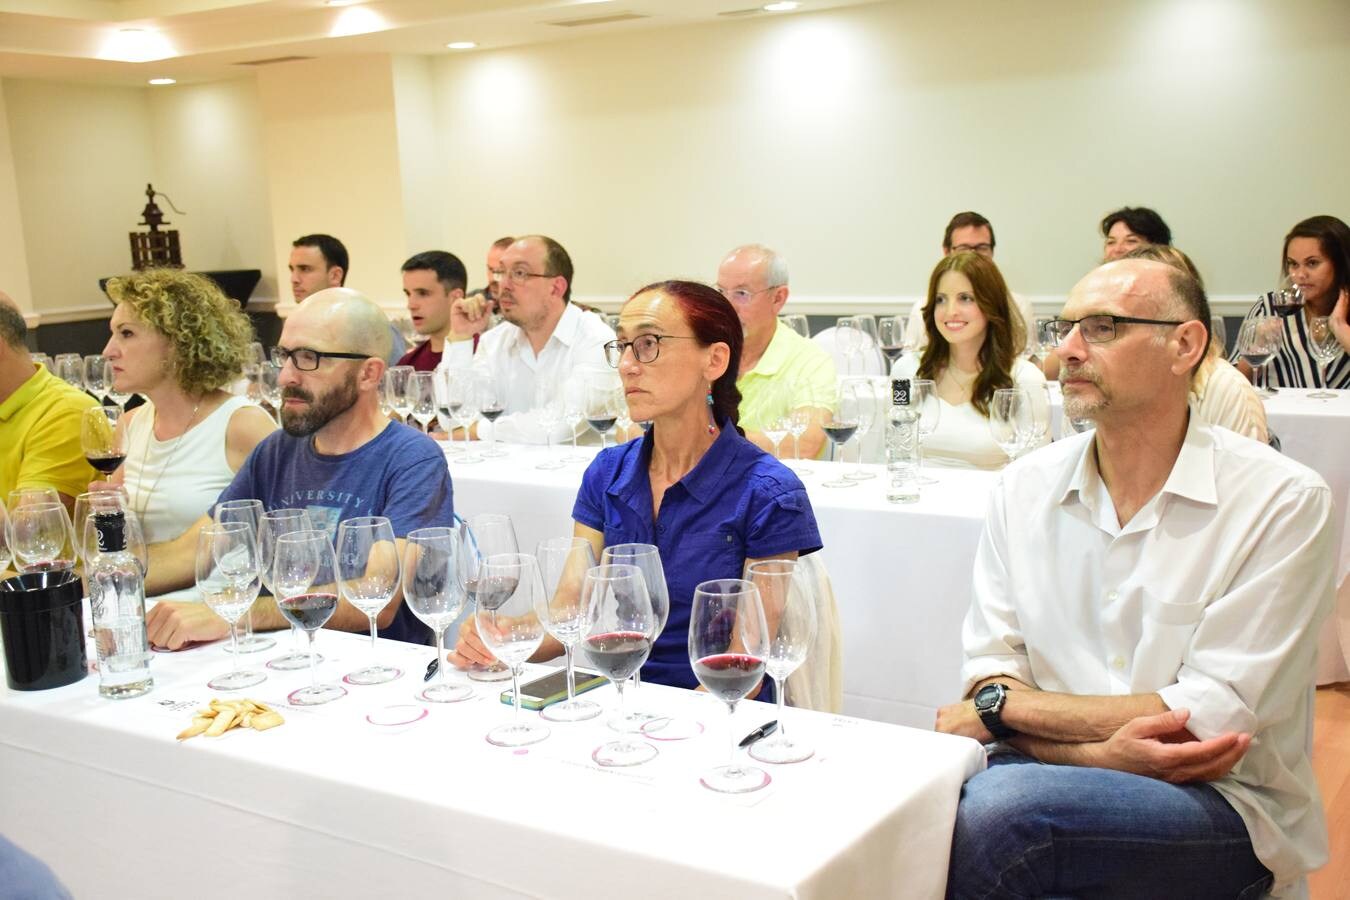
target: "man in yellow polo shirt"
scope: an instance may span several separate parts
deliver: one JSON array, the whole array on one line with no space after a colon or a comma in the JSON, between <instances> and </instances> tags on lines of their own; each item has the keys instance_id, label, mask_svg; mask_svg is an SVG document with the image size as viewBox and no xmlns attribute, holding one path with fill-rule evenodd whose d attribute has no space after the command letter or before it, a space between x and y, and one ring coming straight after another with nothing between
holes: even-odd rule
<instances>
[{"instance_id":1,"label":"man in yellow polo shirt","mask_svg":"<svg viewBox=\"0 0 1350 900\"><path fill-rule=\"evenodd\" d=\"M80 435L83 411L95 405L94 399L51 374L44 366L33 362L26 344L27 327L22 315L10 299L0 291L0 449L0 499L18 487L54 487L70 509L76 496L84 491L96 474L84 459Z\"/></svg>"},{"instance_id":2,"label":"man in yellow polo shirt","mask_svg":"<svg viewBox=\"0 0 1350 900\"><path fill-rule=\"evenodd\" d=\"M827 444L822 424L836 392L836 370L831 355L780 322L777 318L789 295L786 261L771 249L760 245L746 245L731 251L719 266L717 288L731 303L740 318L745 334L737 386L742 395L739 423L749 439L766 450L773 450L773 443L764 433L792 410L802 410L809 419L807 430L800 437L801 458L815 458ZM780 455L787 456L791 445L785 442L780 448Z\"/></svg>"}]
</instances>

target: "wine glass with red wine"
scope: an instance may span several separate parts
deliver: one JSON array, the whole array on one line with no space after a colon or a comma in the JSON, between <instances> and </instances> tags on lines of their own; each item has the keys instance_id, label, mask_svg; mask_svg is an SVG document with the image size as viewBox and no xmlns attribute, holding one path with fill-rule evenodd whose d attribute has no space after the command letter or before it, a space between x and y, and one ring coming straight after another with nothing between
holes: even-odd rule
<instances>
[{"instance_id":1,"label":"wine glass with red wine","mask_svg":"<svg viewBox=\"0 0 1350 900\"><path fill-rule=\"evenodd\" d=\"M16 569L21 573L67 570L73 568L77 557L71 522L64 505L59 502L31 502L13 507L9 513L8 534L10 548L13 554Z\"/></svg>"},{"instance_id":2,"label":"wine glass with red wine","mask_svg":"<svg viewBox=\"0 0 1350 900\"><path fill-rule=\"evenodd\" d=\"M327 533L318 529L281 534L277 537L273 564L272 583L278 608L287 621L306 632L309 642L311 685L290 693L287 701L296 706L321 705L346 695L346 689L336 684L320 684L317 680L314 644L316 632L333 616L338 604L338 585L336 555Z\"/></svg>"},{"instance_id":3,"label":"wine glass with red wine","mask_svg":"<svg viewBox=\"0 0 1350 900\"><path fill-rule=\"evenodd\" d=\"M729 756L727 765L704 772L700 782L711 790L729 793L749 792L765 787L771 780L767 773L757 767L741 764L737 757L738 747L734 720L736 704L760 684L765 674L769 640L760 593L755 584L743 579L719 579L700 583L694 591L689 634L689 656L696 678L709 694L724 701L728 707Z\"/></svg>"},{"instance_id":4,"label":"wine glass with red wine","mask_svg":"<svg viewBox=\"0 0 1350 900\"><path fill-rule=\"evenodd\" d=\"M83 453L89 464L107 478L124 462L126 454L123 433L119 426L122 413L121 407L94 406L84 411L81 423L81 442Z\"/></svg>"},{"instance_id":5,"label":"wine glass with red wine","mask_svg":"<svg viewBox=\"0 0 1350 900\"><path fill-rule=\"evenodd\" d=\"M581 596L585 611L581 645L592 666L607 676L614 685L619 695L618 720L624 719L624 686L628 677L638 670L648 657L657 628L658 614L653 605L642 570L634 565L615 564L594 567L587 572L582 584ZM597 747L591 757L600 766L619 767L637 765L658 755L655 746L624 732L618 739Z\"/></svg>"}]
</instances>

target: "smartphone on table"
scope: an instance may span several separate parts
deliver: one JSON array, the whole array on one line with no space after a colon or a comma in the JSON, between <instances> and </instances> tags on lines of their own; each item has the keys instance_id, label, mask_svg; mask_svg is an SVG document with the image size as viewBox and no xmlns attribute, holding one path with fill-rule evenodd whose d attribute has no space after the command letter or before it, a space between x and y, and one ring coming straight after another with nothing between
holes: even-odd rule
<instances>
[{"instance_id":1,"label":"smartphone on table","mask_svg":"<svg viewBox=\"0 0 1350 900\"><path fill-rule=\"evenodd\" d=\"M566 700L566 668L558 668L552 672L521 684L522 709L539 710L554 703ZM575 674L576 681L575 694L579 695L607 683L608 679L598 673L576 669ZM513 706L514 700L511 689L501 692L501 703Z\"/></svg>"}]
</instances>

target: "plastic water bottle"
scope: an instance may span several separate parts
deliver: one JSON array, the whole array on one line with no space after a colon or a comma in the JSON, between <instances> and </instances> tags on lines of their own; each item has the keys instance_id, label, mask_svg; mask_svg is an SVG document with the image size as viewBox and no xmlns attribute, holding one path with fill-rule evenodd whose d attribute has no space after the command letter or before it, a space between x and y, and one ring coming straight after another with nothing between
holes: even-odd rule
<instances>
[{"instance_id":1,"label":"plastic water bottle","mask_svg":"<svg viewBox=\"0 0 1350 900\"><path fill-rule=\"evenodd\" d=\"M894 503L913 503L919 499L918 463L919 446L918 413L911 404L910 379L892 379L892 404L889 411L886 434L887 500Z\"/></svg>"},{"instance_id":2,"label":"plastic water bottle","mask_svg":"<svg viewBox=\"0 0 1350 900\"><path fill-rule=\"evenodd\" d=\"M125 514L121 511L95 513L94 523L97 534L97 552L89 562L87 578L93 621L101 695L112 699L125 699L147 693L153 685L145 617L144 582L139 562L126 548Z\"/></svg>"}]
</instances>

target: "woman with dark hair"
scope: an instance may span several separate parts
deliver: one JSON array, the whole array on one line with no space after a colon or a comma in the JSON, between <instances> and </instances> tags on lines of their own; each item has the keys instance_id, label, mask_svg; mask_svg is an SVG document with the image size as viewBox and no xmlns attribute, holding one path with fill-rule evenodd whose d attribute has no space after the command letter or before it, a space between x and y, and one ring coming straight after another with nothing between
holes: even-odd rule
<instances>
[{"instance_id":1,"label":"woman with dark hair","mask_svg":"<svg viewBox=\"0 0 1350 900\"><path fill-rule=\"evenodd\" d=\"M1172 241L1171 229L1156 211L1143 207L1125 207L1107 214L1099 225L1104 241L1103 262L1121 258L1132 251L1147 245L1170 245Z\"/></svg>"},{"instance_id":2,"label":"woman with dark hair","mask_svg":"<svg viewBox=\"0 0 1350 900\"><path fill-rule=\"evenodd\" d=\"M1281 261L1282 274L1303 294L1303 311L1284 316L1282 344L1275 357L1264 369L1271 386L1303 388L1324 387L1339 389L1350 389L1350 229L1343 221L1333 216L1321 215L1300 221L1286 236ZM1311 318L1330 316L1330 323L1343 352L1328 366L1325 386L1320 367L1309 349L1308 329ZM1246 320L1278 314L1271 306L1268 296L1263 296L1248 312ZM1234 364L1250 379L1253 375L1252 368L1234 354Z\"/></svg>"},{"instance_id":3,"label":"woman with dark hair","mask_svg":"<svg viewBox=\"0 0 1350 900\"><path fill-rule=\"evenodd\" d=\"M1037 417L1049 417L1044 375L1035 366L1018 356L1016 348L1024 345L1020 319L1013 316L1009 290L993 261L970 251L943 256L931 274L924 310L924 322L929 341L920 359L908 354L894 363L891 378L932 379L942 405L937 428L924 442L924 458L954 467L998 469L1009 459L993 438L988 422L990 404L997 388L1026 388Z\"/></svg>"},{"instance_id":4,"label":"woman with dark hair","mask_svg":"<svg viewBox=\"0 0 1350 900\"><path fill-rule=\"evenodd\" d=\"M741 578L745 562L768 558L792 558L819 550L822 544L806 491L793 471L745 438L736 423L740 398L736 383L743 331L732 304L713 288L695 282L667 281L646 286L631 296L620 311L616 340L606 346L608 362L619 370L632 420L653 422L645 437L603 450L586 470L574 507L575 534L591 541L598 557L605 546L644 542L658 546L668 584L671 607L668 623L641 672L644 680L692 689L698 684L688 659L687 638L694 587L706 579ZM457 666L493 661L471 627L464 627L451 659ZM534 659L557 656L563 648L550 638Z\"/></svg>"}]
</instances>

